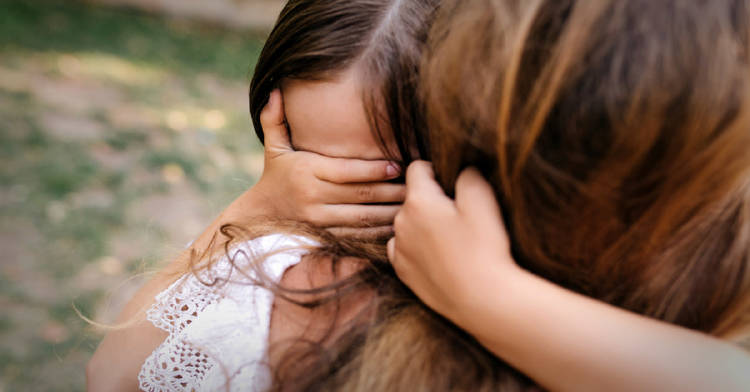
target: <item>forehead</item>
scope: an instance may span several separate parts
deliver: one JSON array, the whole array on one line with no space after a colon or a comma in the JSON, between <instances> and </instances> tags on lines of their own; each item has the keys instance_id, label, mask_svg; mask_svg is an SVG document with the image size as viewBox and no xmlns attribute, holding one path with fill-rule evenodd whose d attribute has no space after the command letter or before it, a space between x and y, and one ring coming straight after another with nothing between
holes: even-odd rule
<instances>
[{"instance_id":1,"label":"forehead","mask_svg":"<svg viewBox=\"0 0 750 392\"><path fill-rule=\"evenodd\" d=\"M369 159L383 159L384 156L371 130L363 102L363 96L356 72L347 71L330 80L317 81L303 80L287 80L281 85L286 118L290 128L291 138L295 149L315 152L324 155L334 157Z\"/></svg>"}]
</instances>

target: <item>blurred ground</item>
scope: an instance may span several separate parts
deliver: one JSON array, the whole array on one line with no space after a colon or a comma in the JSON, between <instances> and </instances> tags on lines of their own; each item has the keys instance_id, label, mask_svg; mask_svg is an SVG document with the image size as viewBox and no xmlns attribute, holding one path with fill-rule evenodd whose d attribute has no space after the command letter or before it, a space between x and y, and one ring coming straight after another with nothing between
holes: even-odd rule
<instances>
[{"instance_id":1,"label":"blurred ground","mask_svg":"<svg viewBox=\"0 0 750 392\"><path fill-rule=\"evenodd\" d=\"M241 30L253 29L258 30L267 30L272 26L285 1L280 0L153 0L89 0L90 2L132 7L154 13L199 21L212 24L217 24Z\"/></svg>"},{"instance_id":2,"label":"blurred ground","mask_svg":"<svg viewBox=\"0 0 750 392\"><path fill-rule=\"evenodd\" d=\"M65 0L1 0L0 9L0 223L0 391L75 391L84 389L84 365L102 335L75 313L74 307L98 321L111 322L112 313L144 278L138 275L176 252L198 233L224 205L254 182L262 168L262 156L247 115L247 80L263 38L248 32L231 31Z\"/></svg>"}]
</instances>

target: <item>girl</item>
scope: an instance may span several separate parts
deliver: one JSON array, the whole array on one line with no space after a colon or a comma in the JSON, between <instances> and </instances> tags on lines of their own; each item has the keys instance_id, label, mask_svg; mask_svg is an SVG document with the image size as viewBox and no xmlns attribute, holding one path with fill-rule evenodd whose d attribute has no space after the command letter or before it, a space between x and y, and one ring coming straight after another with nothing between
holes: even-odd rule
<instances>
[{"instance_id":1,"label":"girl","mask_svg":"<svg viewBox=\"0 0 750 392\"><path fill-rule=\"evenodd\" d=\"M327 233L270 219L306 211L305 205L288 203L283 192L257 198L274 206L264 219L224 219L221 242L228 257L192 267L182 260L131 304L132 310L151 306L149 318L166 331L144 324L141 330L116 331L105 339L88 372L101 388L133 388L140 368L140 387L146 390L256 390L265 388L291 390L494 390L534 385L492 356L470 337L424 307L396 278L386 261L382 242L335 238ZM264 49L251 88L251 111L256 128L264 135L269 160L288 155L308 158L309 172L318 173L319 152L330 157L394 158L408 163L410 156L429 156L424 137L411 129L425 130L416 93L417 71L422 46L435 4L423 1L295 1L288 3ZM375 192L398 194L400 188L379 184L357 190L362 202L391 200L368 197ZM346 205L333 210L326 204L305 216L319 219L324 210L330 212L328 226L342 226L341 207L370 207ZM121 366L113 377L101 370L118 360L134 366ZM305 235L301 237L258 236L273 231ZM309 192L323 194L317 200L340 197L329 189ZM290 247L314 248L300 263L301 254ZM268 165L265 170L283 179L282 171ZM187 273L165 290L176 274ZM382 178L375 175L361 177L370 181ZM358 210L366 218L377 213ZM301 162L288 170L305 169ZM273 184L262 179L258 186Z\"/></svg>"},{"instance_id":2,"label":"girl","mask_svg":"<svg viewBox=\"0 0 750 392\"><path fill-rule=\"evenodd\" d=\"M90 390L215 390L264 390L272 383L267 365L276 370L276 387L296 389L312 375L301 372L304 356L312 359L318 347L340 338L342 332L360 334L377 303L354 306L375 286L386 291L390 285L402 288L385 264L384 234L390 234L390 224L403 197L404 185L387 181L400 175L394 159L407 161L425 145L412 130L425 128L411 112L421 113L415 93L418 60L437 1L289 1L262 51L251 87L251 111L260 139L265 142L266 164L261 181L231 205L193 244L190 251L176 260L134 297L120 316L123 321L131 320L147 310L149 323L137 322L107 334L87 368ZM316 245L307 238L315 239L321 246L296 268L302 253L288 248ZM268 236L249 242L235 241L275 231L305 234L305 238ZM365 256L375 264L361 270L364 260L340 259L342 255ZM328 231L313 230L299 223L290 226L289 221L314 223ZM389 272L388 283L375 285L374 276ZM227 253L224 259L214 260L215 249ZM296 347L305 340L316 344L311 347ZM295 368L284 371L293 358Z\"/></svg>"},{"instance_id":3,"label":"girl","mask_svg":"<svg viewBox=\"0 0 750 392\"><path fill-rule=\"evenodd\" d=\"M394 224L396 236L389 244L389 255L400 277L431 307L466 330L491 351L552 390L746 390L750 384L750 356L730 342L740 343L750 327L750 153L750 2L745 0L691 1L449 1L435 28L423 75L437 184L430 165L415 162L407 174L407 199ZM700 334L654 321L661 320L726 339L722 345ZM499 200L508 223L509 242L495 198ZM572 291L604 301L595 302Z\"/></svg>"}]
</instances>

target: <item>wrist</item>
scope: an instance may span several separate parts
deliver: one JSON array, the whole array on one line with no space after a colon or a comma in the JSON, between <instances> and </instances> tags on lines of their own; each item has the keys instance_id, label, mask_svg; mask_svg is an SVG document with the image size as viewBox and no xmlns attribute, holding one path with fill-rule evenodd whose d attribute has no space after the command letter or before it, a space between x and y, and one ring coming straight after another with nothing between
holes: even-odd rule
<instances>
[{"instance_id":1,"label":"wrist","mask_svg":"<svg viewBox=\"0 0 750 392\"><path fill-rule=\"evenodd\" d=\"M458 323L465 330L479 339L483 336L493 336L497 334L497 330L503 328L510 322L517 322L518 311L528 299L527 294L533 284L535 276L514 263L501 264L497 263L483 270L481 274L477 274L477 279L461 298L461 305L458 307L461 313L460 319L465 322Z\"/></svg>"},{"instance_id":2,"label":"wrist","mask_svg":"<svg viewBox=\"0 0 750 392\"><path fill-rule=\"evenodd\" d=\"M214 220L193 243L193 248L199 251L207 249L212 241L217 242L228 239L220 233L220 229L225 225L244 226L252 223L254 220L263 216L269 216L270 212L269 204L263 202L262 194L253 187L242 194L229 204Z\"/></svg>"},{"instance_id":3,"label":"wrist","mask_svg":"<svg viewBox=\"0 0 750 392\"><path fill-rule=\"evenodd\" d=\"M224 224L230 223L242 225L255 219L266 216L274 216L274 212L273 205L270 198L265 195L261 188L256 185L245 192L232 202L220 215L219 220Z\"/></svg>"}]
</instances>

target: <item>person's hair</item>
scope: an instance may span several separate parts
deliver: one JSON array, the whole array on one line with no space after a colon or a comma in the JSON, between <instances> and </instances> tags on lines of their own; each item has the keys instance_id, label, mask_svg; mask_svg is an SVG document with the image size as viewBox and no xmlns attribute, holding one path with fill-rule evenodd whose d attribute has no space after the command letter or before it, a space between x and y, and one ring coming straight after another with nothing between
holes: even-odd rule
<instances>
[{"instance_id":1,"label":"person's hair","mask_svg":"<svg viewBox=\"0 0 750 392\"><path fill-rule=\"evenodd\" d=\"M477 166L493 184L506 217L515 258L525 268L573 290L661 320L720 335L745 326L750 290L750 207L748 172L750 165L748 32L749 0L682 1L618 0L444 0L422 66L423 97L414 93L420 50L409 53L406 75L386 64L399 53L408 35L419 38L403 48L420 48L431 17L404 19L419 1L294 1L289 3L263 54L251 87L251 113L260 133L259 115L269 92L285 78L313 79L330 77L370 55L381 79L370 78L373 126L378 133L392 120L402 154L419 141L422 156L432 158L439 180L449 194L462 167ZM427 308L397 279L380 248L369 248L313 230L306 233L322 244L316 252L337 260L350 254L366 260L358 274L310 293L326 297L299 303L313 307L344 303L353 294L367 289L373 295L358 317L328 339L292 346L275 370L274 390L419 391L484 391L533 389L534 383L483 349L474 339ZM419 130L407 127L425 106L430 133L428 150ZM401 35L388 46L394 52L373 54L373 37L388 38L397 26ZM381 7L360 18L348 13L369 9L362 4ZM273 286L280 299L300 293ZM287 232L303 230L294 224Z\"/></svg>"},{"instance_id":2,"label":"person's hair","mask_svg":"<svg viewBox=\"0 0 750 392\"><path fill-rule=\"evenodd\" d=\"M257 62L249 92L250 111L255 130L260 140L264 140L260 116L272 90L279 87L284 79L315 80L334 80L340 73L353 68L357 70L362 96L374 135L388 158L404 162L412 160L415 149L421 155L427 155L425 142L421 136L425 128L422 115L423 109L417 96L418 68L429 25L439 0L291 0L286 4L266 42ZM387 133L394 136L398 151L389 151L385 142Z\"/></svg>"},{"instance_id":3,"label":"person's hair","mask_svg":"<svg viewBox=\"0 0 750 392\"><path fill-rule=\"evenodd\" d=\"M330 271L337 279L333 284L306 290L294 290L265 281L258 282L275 292L278 299L319 310L331 326L323 337L302 336L290 345L279 345L283 352L278 362L273 364L274 390L311 391L383 391L496 390L499 377L524 378L506 367L472 338L427 308L398 279L387 259L382 241L374 243L334 237L327 233L298 223L262 222L252 227L223 227L224 234L233 239L253 238L273 230L312 237L321 245L311 253L318 260L331 260ZM429 156L425 133L424 109L418 96L419 69L428 32L440 0L292 0L287 3L267 41L257 64L250 88L250 111L258 137L264 141L260 115L271 91L287 79L310 80L329 80L354 67L361 78L362 98L375 136L387 157L408 164L413 158ZM360 261L358 273L341 278L342 258L354 255ZM356 316L341 325L339 310L348 306L357 306ZM389 151L385 142L392 134L399 151ZM351 304L362 292L369 296L365 304ZM226 254L233 241L223 245Z\"/></svg>"},{"instance_id":4,"label":"person's hair","mask_svg":"<svg viewBox=\"0 0 750 392\"><path fill-rule=\"evenodd\" d=\"M451 192L459 172L467 166L477 166L493 185L505 216L515 258L522 267L570 289L644 315L719 336L729 336L749 327L750 303L750 2L746 0L600 0L470 1L445 0L444 18L436 22L422 76L436 174L445 190Z\"/></svg>"}]
</instances>

